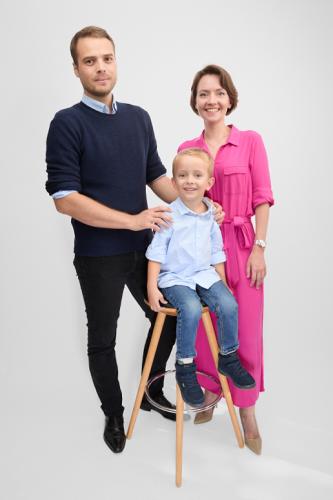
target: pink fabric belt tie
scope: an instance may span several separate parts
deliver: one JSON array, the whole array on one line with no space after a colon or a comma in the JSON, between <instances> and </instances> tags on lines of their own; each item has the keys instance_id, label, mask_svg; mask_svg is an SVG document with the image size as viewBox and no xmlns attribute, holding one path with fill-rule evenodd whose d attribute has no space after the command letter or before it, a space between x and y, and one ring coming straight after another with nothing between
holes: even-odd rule
<instances>
[{"instance_id":1,"label":"pink fabric belt tie","mask_svg":"<svg viewBox=\"0 0 333 500\"><path fill-rule=\"evenodd\" d=\"M227 260L226 264L228 281L231 287L235 287L239 280L239 264L237 254L237 246L243 249L251 248L253 246L254 232L250 217L235 216L232 218L223 220L224 238L224 249L227 255Z\"/></svg>"}]
</instances>

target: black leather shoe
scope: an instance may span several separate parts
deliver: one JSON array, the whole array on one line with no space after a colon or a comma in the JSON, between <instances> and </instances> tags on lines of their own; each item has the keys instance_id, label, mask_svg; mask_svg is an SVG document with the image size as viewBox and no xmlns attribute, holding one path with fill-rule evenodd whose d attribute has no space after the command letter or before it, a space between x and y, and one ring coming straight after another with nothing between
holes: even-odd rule
<instances>
[{"instance_id":1,"label":"black leather shoe","mask_svg":"<svg viewBox=\"0 0 333 500\"><path fill-rule=\"evenodd\" d=\"M126 437L124 431L124 424L122 416L114 416L112 417L106 417L105 423L104 436L103 434L104 440L107 445L114 453L118 453L122 452L125 446L126 442Z\"/></svg>"},{"instance_id":2,"label":"black leather shoe","mask_svg":"<svg viewBox=\"0 0 333 500\"><path fill-rule=\"evenodd\" d=\"M159 413L165 418L174 421L176 421L176 414L161 410L151 404L147 399L145 395L144 395L140 408L145 411L151 411L151 410L155 411ZM159 404L162 405L171 409L176 409L175 405L171 404L165 397L163 393L159 393L153 397L154 401L155 401Z\"/></svg>"}]
</instances>

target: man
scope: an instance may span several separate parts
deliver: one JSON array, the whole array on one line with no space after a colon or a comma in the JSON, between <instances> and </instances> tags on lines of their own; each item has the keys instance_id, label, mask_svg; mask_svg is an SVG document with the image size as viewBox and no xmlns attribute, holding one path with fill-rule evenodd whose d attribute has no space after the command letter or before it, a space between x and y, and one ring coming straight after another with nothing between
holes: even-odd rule
<instances>
[{"instance_id":1,"label":"man","mask_svg":"<svg viewBox=\"0 0 333 500\"><path fill-rule=\"evenodd\" d=\"M71 216L75 235L75 256L74 263L80 283L85 303L88 322L88 352L90 372L106 418L104 437L106 443L115 454L123 450L126 441L123 424L122 392L119 385L117 364L115 352L116 329L124 286L126 285L149 319L151 324L144 351L144 359L149 346L155 315L144 302L146 287L146 260L144 255L151 238L152 230L159 231L161 227L171 222L167 207L163 206L147 209L146 184L166 202L171 202L176 196L158 155L153 129L149 116L145 111L138 107L115 102L112 91L116 83L117 71L114 42L105 30L94 27L87 27L78 32L72 39L71 48L75 73L82 83L84 94L81 102L56 114L49 128L46 157L48 177L45 188L53 196L58 212ZM164 370L175 340L175 321L168 317L152 369L151 376ZM171 407L162 392L162 383L156 383L151 395L158 403ZM149 411L154 408L145 399L141 408ZM166 412L160 412L164 417L174 419L174 415Z\"/></svg>"}]
</instances>

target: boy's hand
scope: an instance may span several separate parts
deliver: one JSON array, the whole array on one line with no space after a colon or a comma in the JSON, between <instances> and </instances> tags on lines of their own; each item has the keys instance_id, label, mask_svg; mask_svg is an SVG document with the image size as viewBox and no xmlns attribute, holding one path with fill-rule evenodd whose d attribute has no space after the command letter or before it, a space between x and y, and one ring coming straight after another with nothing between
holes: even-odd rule
<instances>
[{"instance_id":1,"label":"boy's hand","mask_svg":"<svg viewBox=\"0 0 333 500\"><path fill-rule=\"evenodd\" d=\"M228 285L226 279L224 263L219 263L214 266L221 280L225 286L230 292L233 296L234 295L233 292Z\"/></svg>"},{"instance_id":2,"label":"boy's hand","mask_svg":"<svg viewBox=\"0 0 333 500\"><path fill-rule=\"evenodd\" d=\"M160 310L161 304L167 304L167 302L160 291L157 287L153 287L155 288L148 288L148 299L150 307L154 312L158 312Z\"/></svg>"}]
</instances>

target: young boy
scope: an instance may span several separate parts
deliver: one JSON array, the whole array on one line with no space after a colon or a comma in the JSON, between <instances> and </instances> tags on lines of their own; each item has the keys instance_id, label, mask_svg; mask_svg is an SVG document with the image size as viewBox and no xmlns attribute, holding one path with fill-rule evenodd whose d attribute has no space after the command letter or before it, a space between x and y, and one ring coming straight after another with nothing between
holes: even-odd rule
<instances>
[{"instance_id":1,"label":"young boy","mask_svg":"<svg viewBox=\"0 0 333 500\"><path fill-rule=\"evenodd\" d=\"M204 197L204 193L212 187L214 180L212 176L213 162L209 155L201 149L192 148L179 152L173 162L173 183L180 196L170 205L172 209L173 225L156 233L146 253L148 260L148 299L152 310L157 311L164 304L168 302L177 309L177 324L176 379L185 402L192 406L200 406L204 401L204 396L196 376L196 366L193 359L196 355L195 348L196 333L202 310L202 301L217 315L219 352L218 367L219 372L231 378L234 384L241 389L249 389L255 386L254 378L242 367L237 353L238 345L238 306L226 283L224 265L225 257L221 232L213 217L213 208L209 199Z\"/></svg>"}]
</instances>

